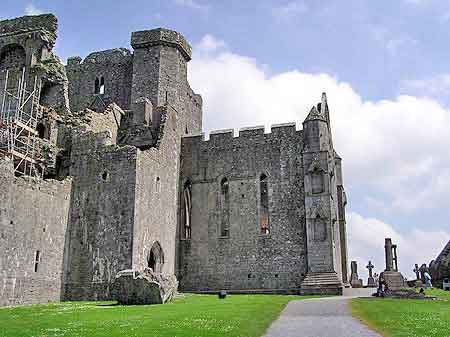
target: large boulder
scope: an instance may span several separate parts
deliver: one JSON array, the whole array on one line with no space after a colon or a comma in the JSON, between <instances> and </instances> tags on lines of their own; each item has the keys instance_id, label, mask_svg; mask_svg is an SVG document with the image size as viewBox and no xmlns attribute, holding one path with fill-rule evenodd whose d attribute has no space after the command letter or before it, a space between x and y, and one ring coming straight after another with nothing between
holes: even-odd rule
<instances>
[{"instance_id":1,"label":"large boulder","mask_svg":"<svg viewBox=\"0 0 450 337\"><path fill-rule=\"evenodd\" d=\"M120 271L116 276L112 288L113 297L121 304L129 305L134 304L162 304L170 301L177 292L178 282L175 275L165 275L153 272L151 268L147 268L142 271L132 270L132 269Z\"/></svg>"}]
</instances>

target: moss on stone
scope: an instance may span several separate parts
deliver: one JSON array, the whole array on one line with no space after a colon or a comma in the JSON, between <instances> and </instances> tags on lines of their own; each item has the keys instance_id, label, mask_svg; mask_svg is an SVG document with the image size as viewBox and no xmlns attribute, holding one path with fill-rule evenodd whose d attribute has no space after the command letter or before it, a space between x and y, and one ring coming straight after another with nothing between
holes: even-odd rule
<instances>
[{"instance_id":1,"label":"moss on stone","mask_svg":"<svg viewBox=\"0 0 450 337\"><path fill-rule=\"evenodd\" d=\"M64 64L60 60L57 56L51 54L50 58L43 60L35 65L34 69L38 72L47 80L54 83L59 83L68 81Z\"/></svg>"}]
</instances>

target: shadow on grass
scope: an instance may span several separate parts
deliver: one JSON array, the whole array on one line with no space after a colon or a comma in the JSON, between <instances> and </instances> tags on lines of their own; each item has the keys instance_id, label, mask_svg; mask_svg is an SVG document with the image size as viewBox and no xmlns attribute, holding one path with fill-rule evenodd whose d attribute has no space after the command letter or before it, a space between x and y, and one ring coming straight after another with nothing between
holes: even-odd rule
<instances>
[{"instance_id":1,"label":"shadow on grass","mask_svg":"<svg viewBox=\"0 0 450 337\"><path fill-rule=\"evenodd\" d=\"M116 303L99 304L94 305L97 307L111 307L120 306L120 304L116 302Z\"/></svg>"}]
</instances>

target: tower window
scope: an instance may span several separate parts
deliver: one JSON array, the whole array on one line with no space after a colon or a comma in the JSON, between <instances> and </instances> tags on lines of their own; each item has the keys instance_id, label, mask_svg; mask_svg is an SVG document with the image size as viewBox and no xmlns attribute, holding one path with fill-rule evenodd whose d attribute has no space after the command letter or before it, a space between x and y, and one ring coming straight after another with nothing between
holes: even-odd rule
<instances>
[{"instance_id":1,"label":"tower window","mask_svg":"<svg viewBox=\"0 0 450 337\"><path fill-rule=\"evenodd\" d=\"M229 183L227 178L223 178L220 184L220 196L219 200L220 212L220 237L229 237Z\"/></svg>"},{"instance_id":2,"label":"tower window","mask_svg":"<svg viewBox=\"0 0 450 337\"><path fill-rule=\"evenodd\" d=\"M99 94L103 95L105 92L105 81L103 76L99 77L101 78L97 77L96 77L94 85L94 94Z\"/></svg>"},{"instance_id":3,"label":"tower window","mask_svg":"<svg viewBox=\"0 0 450 337\"><path fill-rule=\"evenodd\" d=\"M260 179L260 191L259 210L260 226L260 230L261 234L269 234L269 206L268 183L268 179L265 174L261 174Z\"/></svg>"},{"instance_id":4,"label":"tower window","mask_svg":"<svg viewBox=\"0 0 450 337\"><path fill-rule=\"evenodd\" d=\"M192 190L191 182L187 181L184 186L183 193L183 207L182 211L183 217L184 239L190 239L191 237L191 219L192 201L191 188Z\"/></svg>"},{"instance_id":5,"label":"tower window","mask_svg":"<svg viewBox=\"0 0 450 337\"><path fill-rule=\"evenodd\" d=\"M99 94L103 95L105 92L105 83L103 75L100 80L100 83Z\"/></svg>"},{"instance_id":6,"label":"tower window","mask_svg":"<svg viewBox=\"0 0 450 337\"><path fill-rule=\"evenodd\" d=\"M94 94L99 94L100 90L99 78L98 77L95 79L94 90Z\"/></svg>"},{"instance_id":7,"label":"tower window","mask_svg":"<svg viewBox=\"0 0 450 337\"><path fill-rule=\"evenodd\" d=\"M35 253L34 270L34 272L37 272L38 270L38 268L41 256L40 258L40 252L38 249Z\"/></svg>"},{"instance_id":8,"label":"tower window","mask_svg":"<svg viewBox=\"0 0 450 337\"><path fill-rule=\"evenodd\" d=\"M160 178L158 175L155 180L155 190L158 194L160 192L160 188L162 187L160 187L161 183Z\"/></svg>"}]
</instances>

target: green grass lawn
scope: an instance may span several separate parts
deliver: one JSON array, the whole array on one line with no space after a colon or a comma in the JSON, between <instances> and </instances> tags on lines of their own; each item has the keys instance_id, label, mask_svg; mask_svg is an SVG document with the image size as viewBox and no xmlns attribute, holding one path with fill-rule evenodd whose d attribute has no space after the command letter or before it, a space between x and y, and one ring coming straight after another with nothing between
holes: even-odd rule
<instances>
[{"instance_id":1,"label":"green grass lawn","mask_svg":"<svg viewBox=\"0 0 450 337\"><path fill-rule=\"evenodd\" d=\"M127 306L114 305L114 302L71 302L4 308L0 308L0 337L90 337L99 336L156 337L160 336L175 337L189 336L196 337L211 336L244 337L261 336L290 300L305 298L297 296L267 295L228 295L225 300L219 300L217 296L188 294L168 304L161 305Z\"/></svg>"},{"instance_id":2,"label":"green grass lawn","mask_svg":"<svg viewBox=\"0 0 450 337\"><path fill-rule=\"evenodd\" d=\"M385 336L394 337L450 337L450 292L437 289L425 291L427 295L435 296L439 299L434 301L418 300L396 299L353 299L350 304L353 316L360 319L369 326Z\"/></svg>"}]
</instances>

